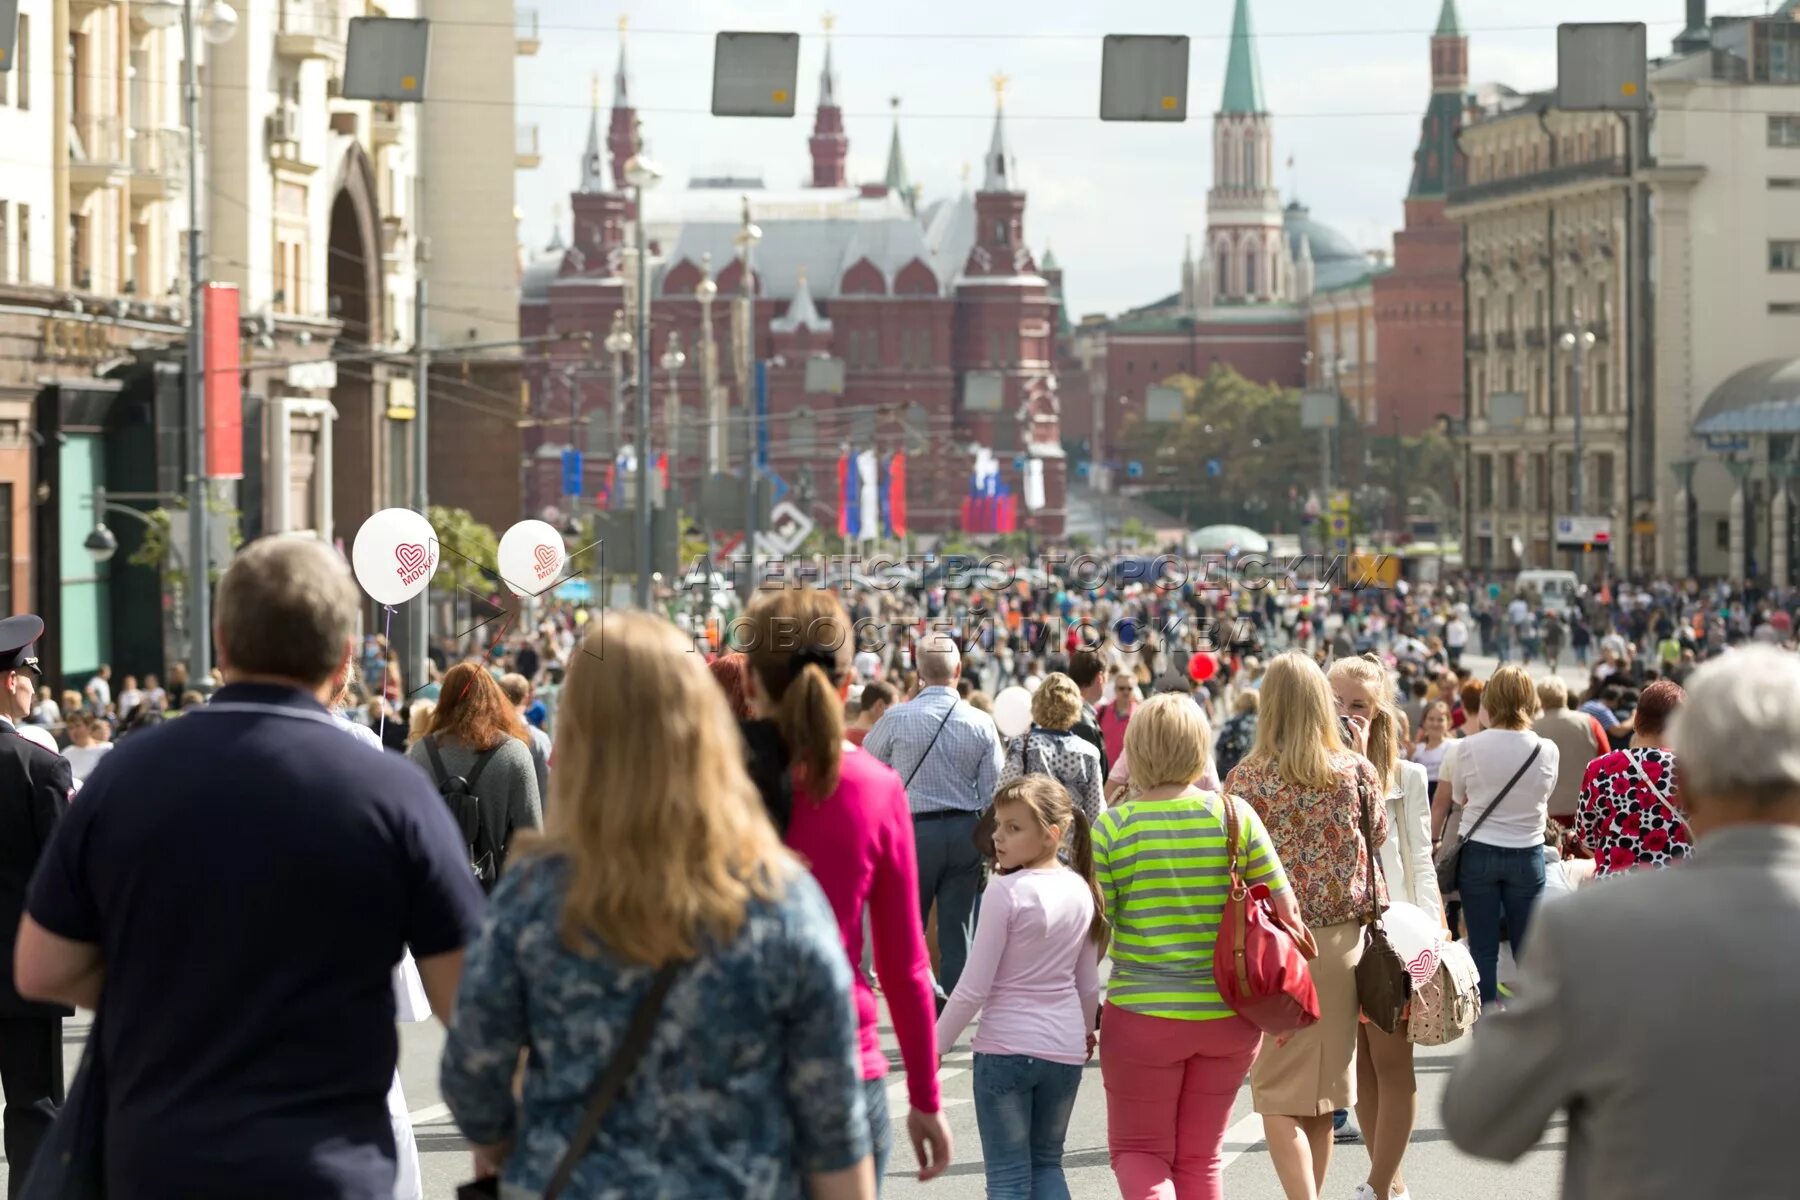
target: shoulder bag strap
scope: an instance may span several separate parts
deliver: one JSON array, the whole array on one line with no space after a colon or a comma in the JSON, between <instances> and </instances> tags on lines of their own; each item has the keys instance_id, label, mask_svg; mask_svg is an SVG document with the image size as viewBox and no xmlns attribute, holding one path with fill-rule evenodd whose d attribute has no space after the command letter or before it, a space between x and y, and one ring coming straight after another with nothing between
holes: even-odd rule
<instances>
[{"instance_id":1,"label":"shoulder bag strap","mask_svg":"<svg viewBox=\"0 0 1800 1200\"><path fill-rule=\"evenodd\" d=\"M470 771L465 778L471 792L475 791L479 779L486 767L498 753L501 743L478 754ZM437 756L435 746L430 752L435 760Z\"/></svg>"},{"instance_id":2,"label":"shoulder bag strap","mask_svg":"<svg viewBox=\"0 0 1800 1200\"><path fill-rule=\"evenodd\" d=\"M580 1162L590 1148L605 1118L647 1050L668 994L685 963L673 962L663 966L654 977L648 992L635 1008L627 1031L618 1051L597 1080L589 1096L581 1124L542 1194L544 1200L555 1200L567 1186Z\"/></svg>"},{"instance_id":3,"label":"shoulder bag strap","mask_svg":"<svg viewBox=\"0 0 1800 1200\"><path fill-rule=\"evenodd\" d=\"M1221 793L1223 822L1226 830L1227 844L1227 869L1230 877L1234 898L1242 887L1242 876L1240 871L1238 842L1240 834L1239 815L1237 803L1231 795Z\"/></svg>"},{"instance_id":4,"label":"shoulder bag strap","mask_svg":"<svg viewBox=\"0 0 1800 1200\"><path fill-rule=\"evenodd\" d=\"M926 749L907 776L903 783L903 789L909 788L912 781L925 761L927 760L950 717L954 712L958 701L953 699L951 706L942 719Z\"/></svg>"},{"instance_id":5,"label":"shoulder bag strap","mask_svg":"<svg viewBox=\"0 0 1800 1200\"><path fill-rule=\"evenodd\" d=\"M1541 740L1534 748L1512 777L1466 833L1459 838L1459 845L1468 841L1488 819L1539 756L1542 746Z\"/></svg>"},{"instance_id":6,"label":"shoulder bag strap","mask_svg":"<svg viewBox=\"0 0 1800 1200\"><path fill-rule=\"evenodd\" d=\"M1379 922L1381 910L1376 875L1376 862L1377 852L1372 835L1372 816L1369 803L1368 790L1359 771L1356 784L1358 794L1360 823L1366 857L1369 913L1365 923L1371 926Z\"/></svg>"},{"instance_id":7,"label":"shoulder bag strap","mask_svg":"<svg viewBox=\"0 0 1800 1200\"><path fill-rule=\"evenodd\" d=\"M1632 769L1644 783L1646 787L1659 803L1673 815L1679 817L1668 797L1650 778L1644 769L1637 755L1633 754L1629 748L1624 753L1628 763Z\"/></svg>"},{"instance_id":8,"label":"shoulder bag strap","mask_svg":"<svg viewBox=\"0 0 1800 1200\"><path fill-rule=\"evenodd\" d=\"M422 740L432 767L434 780L440 788L447 782L449 777L448 772L439 750L435 736L428 736Z\"/></svg>"}]
</instances>

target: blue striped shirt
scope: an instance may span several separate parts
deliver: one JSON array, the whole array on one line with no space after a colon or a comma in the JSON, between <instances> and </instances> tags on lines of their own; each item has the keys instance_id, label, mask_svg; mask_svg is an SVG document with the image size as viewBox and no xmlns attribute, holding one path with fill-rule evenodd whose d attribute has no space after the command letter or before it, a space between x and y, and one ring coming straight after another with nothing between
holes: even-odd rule
<instances>
[{"instance_id":1,"label":"blue striped shirt","mask_svg":"<svg viewBox=\"0 0 1800 1200\"><path fill-rule=\"evenodd\" d=\"M997 729L990 717L960 699L954 686L934 686L923 689L914 700L892 707L867 734L862 748L897 771L903 780L912 777L907 789L910 809L915 816L948 810L979 814L993 798L1004 763L1004 749Z\"/></svg>"}]
</instances>

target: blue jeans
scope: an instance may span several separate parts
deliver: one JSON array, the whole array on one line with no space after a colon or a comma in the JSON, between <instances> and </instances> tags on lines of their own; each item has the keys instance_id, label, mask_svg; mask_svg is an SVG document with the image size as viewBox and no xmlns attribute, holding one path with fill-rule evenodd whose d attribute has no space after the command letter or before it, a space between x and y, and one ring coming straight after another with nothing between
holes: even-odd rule
<instances>
[{"instance_id":1,"label":"blue jeans","mask_svg":"<svg viewBox=\"0 0 1800 1200\"><path fill-rule=\"evenodd\" d=\"M870 1126L872 1154L877 1195L881 1190L886 1168L893 1146L893 1133L887 1093L888 1079L884 1077L865 1081L865 1102Z\"/></svg>"},{"instance_id":2,"label":"blue jeans","mask_svg":"<svg viewBox=\"0 0 1800 1200\"><path fill-rule=\"evenodd\" d=\"M988 1200L1071 1200L1062 1165L1065 1137L1083 1071L1082 1066L1052 1062L1028 1056L978 1054L974 1056L974 1100L986 1172Z\"/></svg>"},{"instance_id":3,"label":"blue jeans","mask_svg":"<svg viewBox=\"0 0 1800 1200\"><path fill-rule=\"evenodd\" d=\"M1484 1006L1493 1003L1498 995L1497 973L1500 929L1503 918L1515 958L1521 953L1533 911L1546 886L1543 847L1505 848L1470 841L1463 846L1458 871L1458 881L1470 952L1480 974L1480 996Z\"/></svg>"}]
</instances>

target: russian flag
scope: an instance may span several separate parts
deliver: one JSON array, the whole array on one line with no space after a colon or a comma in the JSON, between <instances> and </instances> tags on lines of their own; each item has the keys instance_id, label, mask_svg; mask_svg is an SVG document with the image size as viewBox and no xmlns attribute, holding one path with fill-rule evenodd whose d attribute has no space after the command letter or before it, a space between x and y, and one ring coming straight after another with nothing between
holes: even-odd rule
<instances>
[{"instance_id":1,"label":"russian flag","mask_svg":"<svg viewBox=\"0 0 1800 1200\"><path fill-rule=\"evenodd\" d=\"M853 540L861 540L863 525L862 470L858 457L847 452L840 459L840 499L839 522L841 536Z\"/></svg>"},{"instance_id":2,"label":"russian flag","mask_svg":"<svg viewBox=\"0 0 1800 1200\"><path fill-rule=\"evenodd\" d=\"M878 459L875 450L866 450L857 456L858 494L860 505L857 537L871 539L878 537L882 526L881 502L882 496Z\"/></svg>"},{"instance_id":3,"label":"russian flag","mask_svg":"<svg viewBox=\"0 0 1800 1200\"><path fill-rule=\"evenodd\" d=\"M666 452L657 456L656 466L661 479L662 486L666 492L669 486L669 465L668 456Z\"/></svg>"},{"instance_id":4,"label":"russian flag","mask_svg":"<svg viewBox=\"0 0 1800 1200\"><path fill-rule=\"evenodd\" d=\"M884 524L888 537L899 539L907 537L906 470L904 452L897 452L889 458L882 496L882 507Z\"/></svg>"}]
</instances>

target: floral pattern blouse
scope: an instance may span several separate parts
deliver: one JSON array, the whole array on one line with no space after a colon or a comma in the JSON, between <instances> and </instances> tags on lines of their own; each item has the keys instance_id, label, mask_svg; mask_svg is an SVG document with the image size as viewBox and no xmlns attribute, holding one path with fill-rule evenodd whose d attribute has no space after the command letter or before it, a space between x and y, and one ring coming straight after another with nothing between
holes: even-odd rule
<instances>
[{"instance_id":1,"label":"floral pattern blouse","mask_svg":"<svg viewBox=\"0 0 1800 1200\"><path fill-rule=\"evenodd\" d=\"M1363 919L1369 914L1368 879L1369 850L1362 833L1359 795L1368 798L1374 847L1379 847L1390 835L1388 810L1372 764L1359 755L1343 751L1331 759L1337 783L1330 791L1318 792L1285 782L1273 761L1250 759L1240 763L1225 780L1225 791L1246 800L1262 818L1298 900L1303 918L1310 927L1321 927ZM1375 873L1378 903L1385 909L1388 894L1379 867Z\"/></svg>"},{"instance_id":2,"label":"floral pattern blouse","mask_svg":"<svg viewBox=\"0 0 1800 1200\"><path fill-rule=\"evenodd\" d=\"M801 1198L807 1173L846 1170L870 1153L870 1139L848 965L835 920L809 873L790 873L781 899L752 903L736 939L710 948L682 971L666 999L651 1044L571 1180L566 1195L598 1200L690 1200L695 1197ZM557 934L567 865L546 857L516 865L501 878L482 934L469 950L440 1071L443 1096L464 1135L479 1145L515 1139L501 1176L504 1198L530 1200L541 1195L581 1120L589 1091L622 1041L636 1005L649 989L654 970L618 960L603 950L588 958L566 950ZM520 1049L529 1047L521 1106L513 1101L512 1082Z\"/></svg>"},{"instance_id":3,"label":"floral pattern blouse","mask_svg":"<svg viewBox=\"0 0 1800 1200\"><path fill-rule=\"evenodd\" d=\"M1692 838L1682 813L1674 805L1676 755L1667 749L1646 747L1617 750L1593 760L1585 771L1576 814L1576 830L1581 843L1594 854L1596 879L1640 866L1665 867L1692 854Z\"/></svg>"}]
</instances>

